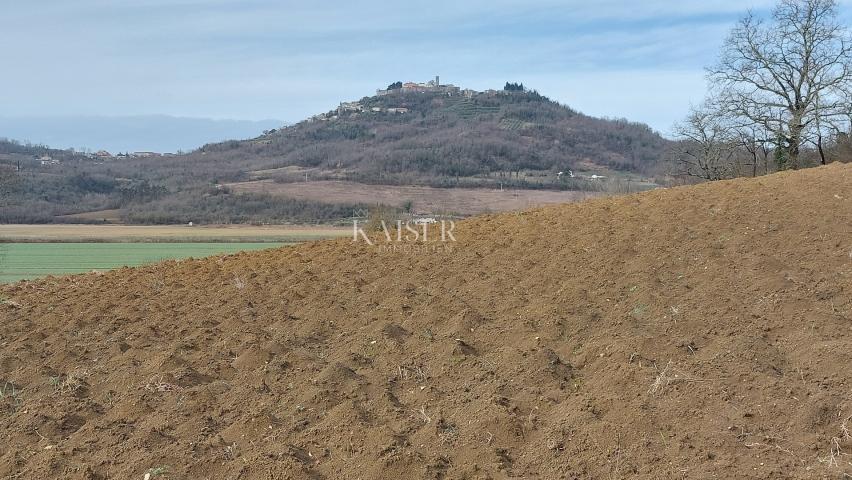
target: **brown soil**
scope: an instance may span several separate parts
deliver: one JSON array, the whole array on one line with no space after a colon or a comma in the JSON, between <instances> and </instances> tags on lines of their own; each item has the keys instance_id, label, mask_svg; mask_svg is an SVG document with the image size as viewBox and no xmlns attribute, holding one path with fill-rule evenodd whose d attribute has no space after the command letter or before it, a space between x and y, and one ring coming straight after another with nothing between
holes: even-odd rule
<instances>
[{"instance_id":1,"label":"brown soil","mask_svg":"<svg viewBox=\"0 0 852 480\"><path fill-rule=\"evenodd\" d=\"M848 478L852 471L852 331L852 166L833 165L805 171L549 207L523 213L483 216L456 225L457 244L416 253L397 252L344 239L275 250L16 284L0 289L0 385L5 385L0 416L0 478L142 479L144 475L168 479L515 478L569 479L668 478Z\"/></svg>"},{"instance_id":2,"label":"brown soil","mask_svg":"<svg viewBox=\"0 0 852 480\"><path fill-rule=\"evenodd\" d=\"M232 191L240 193L266 193L291 198L331 203L343 203L382 204L392 206L400 206L411 200L415 212L429 214L454 214L469 215L526 209L543 205L579 201L603 195L595 192L563 191L471 188L440 188L421 186L370 185L353 182L329 180L289 183L276 183L271 180L257 180L244 182L227 184Z\"/></svg>"}]
</instances>

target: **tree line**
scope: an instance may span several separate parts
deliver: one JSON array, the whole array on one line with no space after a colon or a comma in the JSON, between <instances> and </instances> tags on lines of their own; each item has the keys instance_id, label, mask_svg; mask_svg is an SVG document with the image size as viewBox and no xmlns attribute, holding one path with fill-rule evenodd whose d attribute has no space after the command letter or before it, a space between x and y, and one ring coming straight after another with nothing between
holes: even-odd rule
<instances>
[{"instance_id":1,"label":"tree line","mask_svg":"<svg viewBox=\"0 0 852 480\"><path fill-rule=\"evenodd\" d=\"M692 109L686 118L675 126L675 134L680 141L672 153L672 158L679 174L709 180L716 180L745 175L755 176L777 170L796 169L837 159L848 158L850 122L852 118L852 39L847 28L839 22L838 6L835 0L780 0L766 19L750 13L740 20L725 40L718 61L706 69L710 88L702 104Z\"/></svg>"}]
</instances>

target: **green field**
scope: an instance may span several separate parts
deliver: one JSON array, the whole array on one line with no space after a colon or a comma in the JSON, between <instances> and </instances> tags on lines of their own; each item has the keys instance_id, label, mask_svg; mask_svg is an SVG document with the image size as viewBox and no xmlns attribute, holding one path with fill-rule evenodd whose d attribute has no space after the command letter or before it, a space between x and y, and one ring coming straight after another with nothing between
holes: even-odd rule
<instances>
[{"instance_id":1,"label":"green field","mask_svg":"<svg viewBox=\"0 0 852 480\"><path fill-rule=\"evenodd\" d=\"M31 279L49 275L65 274L89 272L93 270L107 270L124 266L133 266L156 262L161 260L193 257L198 258L212 255L278 247L286 243L0 243L0 283L7 283L25 279Z\"/></svg>"}]
</instances>

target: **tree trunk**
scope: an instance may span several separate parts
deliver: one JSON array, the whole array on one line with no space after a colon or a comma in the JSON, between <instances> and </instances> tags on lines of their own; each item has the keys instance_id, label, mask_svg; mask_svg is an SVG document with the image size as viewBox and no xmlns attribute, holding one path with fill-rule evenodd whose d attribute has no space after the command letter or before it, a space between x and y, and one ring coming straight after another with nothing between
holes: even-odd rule
<instances>
[{"instance_id":1,"label":"tree trunk","mask_svg":"<svg viewBox=\"0 0 852 480\"><path fill-rule=\"evenodd\" d=\"M757 175L758 158L757 153L757 146L755 146L753 151L752 152L753 161L752 168L752 177L756 177Z\"/></svg>"},{"instance_id":2,"label":"tree trunk","mask_svg":"<svg viewBox=\"0 0 852 480\"><path fill-rule=\"evenodd\" d=\"M802 139L802 129L801 114L794 114L793 118L790 122L789 127L789 137L786 152L787 156L786 163L786 169L790 169L795 170L799 169L799 163L800 147Z\"/></svg>"},{"instance_id":3,"label":"tree trunk","mask_svg":"<svg viewBox=\"0 0 852 480\"><path fill-rule=\"evenodd\" d=\"M800 150L797 144L791 144L788 148L787 152L787 156L785 169L798 170L799 166L799 156Z\"/></svg>"},{"instance_id":4,"label":"tree trunk","mask_svg":"<svg viewBox=\"0 0 852 480\"><path fill-rule=\"evenodd\" d=\"M782 162L779 166L779 170L797 170L798 166L800 150L799 145L799 139L797 134L791 133L786 143L781 151Z\"/></svg>"}]
</instances>

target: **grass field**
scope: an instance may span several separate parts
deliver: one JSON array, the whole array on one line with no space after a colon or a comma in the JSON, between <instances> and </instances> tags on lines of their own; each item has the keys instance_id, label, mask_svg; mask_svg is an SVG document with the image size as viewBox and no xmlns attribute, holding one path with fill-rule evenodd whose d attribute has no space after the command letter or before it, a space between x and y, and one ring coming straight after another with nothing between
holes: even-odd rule
<instances>
[{"instance_id":1,"label":"grass field","mask_svg":"<svg viewBox=\"0 0 852 480\"><path fill-rule=\"evenodd\" d=\"M0 284L50 275L79 273L152 263L163 260L206 256L267 248L307 241L351 235L351 229L326 226L193 226L65 225L0 225Z\"/></svg>"},{"instance_id":2,"label":"grass field","mask_svg":"<svg viewBox=\"0 0 852 480\"><path fill-rule=\"evenodd\" d=\"M80 273L96 270L107 270L124 266L134 266L163 260L193 257L202 257L219 254L276 247L283 243L138 243L0 243L0 283L7 283L25 279L31 279L48 275Z\"/></svg>"}]
</instances>

